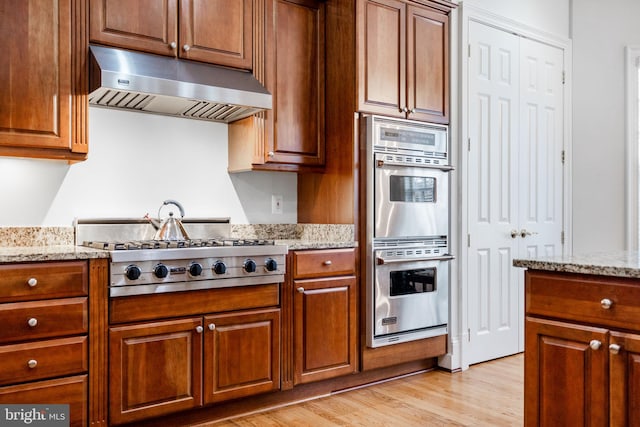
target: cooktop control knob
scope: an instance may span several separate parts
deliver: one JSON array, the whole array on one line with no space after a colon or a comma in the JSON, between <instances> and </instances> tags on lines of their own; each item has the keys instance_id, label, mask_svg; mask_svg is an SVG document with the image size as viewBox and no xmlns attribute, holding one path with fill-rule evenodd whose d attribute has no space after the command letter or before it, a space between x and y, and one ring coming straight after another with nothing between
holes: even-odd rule
<instances>
[{"instance_id":1,"label":"cooktop control knob","mask_svg":"<svg viewBox=\"0 0 640 427\"><path fill-rule=\"evenodd\" d=\"M200 276L202 273L203 269L201 264L196 262L192 262L189 267L189 274L192 276Z\"/></svg>"},{"instance_id":2,"label":"cooktop control knob","mask_svg":"<svg viewBox=\"0 0 640 427\"><path fill-rule=\"evenodd\" d=\"M223 261L218 261L214 264L213 268L214 272L219 275L221 274L225 274L226 272L226 266Z\"/></svg>"},{"instance_id":3,"label":"cooktop control knob","mask_svg":"<svg viewBox=\"0 0 640 427\"><path fill-rule=\"evenodd\" d=\"M126 267L125 272L125 276L130 280L137 280L141 275L141 271L139 267L135 265L130 265Z\"/></svg>"},{"instance_id":4,"label":"cooktop control knob","mask_svg":"<svg viewBox=\"0 0 640 427\"><path fill-rule=\"evenodd\" d=\"M166 278L169 272L168 268L164 265L162 264L157 264L154 268L154 275L158 278Z\"/></svg>"},{"instance_id":5,"label":"cooktop control knob","mask_svg":"<svg viewBox=\"0 0 640 427\"><path fill-rule=\"evenodd\" d=\"M255 261L251 260L252 259L247 259L244 263L244 270L248 273L252 273L256 271L256 265Z\"/></svg>"},{"instance_id":6,"label":"cooktop control knob","mask_svg":"<svg viewBox=\"0 0 640 427\"><path fill-rule=\"evenodd\" d=\"M276 271L278 267L277 261L271 258L270 258L266 260L265 265L267 271Z\"/></svg>"}]
</instances>

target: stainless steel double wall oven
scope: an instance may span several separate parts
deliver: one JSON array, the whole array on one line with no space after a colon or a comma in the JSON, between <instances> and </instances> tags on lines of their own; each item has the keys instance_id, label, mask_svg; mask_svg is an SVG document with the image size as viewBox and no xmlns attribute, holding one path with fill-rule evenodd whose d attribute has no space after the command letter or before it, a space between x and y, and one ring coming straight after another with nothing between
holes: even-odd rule
<instances>
[{"instance_id":1,"label":"stainless steel double wall oven","mask_svg":"<svg viewBox=\"0 0 640 427\"><path fill-rule=\"evenodd\" d=\"M366 228L367 344L370 348L446 334L449 309L449 262L452 258L449 252L449 173L451 169L448 148L448 130L446 126L368 115L364 120L365 128L363 142L366 146Z\"/></svg>"}]
</instances>

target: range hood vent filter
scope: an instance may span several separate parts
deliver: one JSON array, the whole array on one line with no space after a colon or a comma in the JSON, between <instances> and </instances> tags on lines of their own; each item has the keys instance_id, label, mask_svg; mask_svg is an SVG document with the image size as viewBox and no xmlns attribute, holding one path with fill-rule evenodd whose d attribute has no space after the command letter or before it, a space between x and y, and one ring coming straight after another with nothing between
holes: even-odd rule
<instances>
[{"instance_id":1,"label":"range hood vent filter","mask_svg":"<svg viewBox=\"0 0 640 427\"><path fill-rule=\"evenodd\" d=\"M250 116L264 110L272 108L272 95L248 72L156 55L135 52L100 46L90 45L91 61L89 103L99 106L228 123Z\"/></svg>"}]
</instances>

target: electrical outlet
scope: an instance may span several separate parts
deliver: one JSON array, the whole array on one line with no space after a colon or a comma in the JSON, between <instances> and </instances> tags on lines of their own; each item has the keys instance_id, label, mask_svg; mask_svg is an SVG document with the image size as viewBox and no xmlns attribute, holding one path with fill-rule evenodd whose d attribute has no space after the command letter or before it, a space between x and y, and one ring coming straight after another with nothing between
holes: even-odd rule
<instances>
[{"instance_id":1,"label":"electrical outlet","mask_svg":"<svg viewBox=\"0 0 640 427\"><path fill-rule=\"evenodd\" d=\"M272 195L272 214L282 214L283 212L283 197L280 195Z\"/></svg>"}]
</instances>

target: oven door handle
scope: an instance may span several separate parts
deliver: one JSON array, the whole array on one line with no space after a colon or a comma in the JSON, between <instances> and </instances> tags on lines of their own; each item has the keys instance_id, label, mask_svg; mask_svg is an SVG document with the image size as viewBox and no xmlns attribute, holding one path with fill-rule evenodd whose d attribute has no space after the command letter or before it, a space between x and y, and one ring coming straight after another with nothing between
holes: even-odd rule
<instances>
[{"instance_id":1,"label":"oven door handle","mask_svg":"<svg viewBox=\"0 0 640 427\"><path fill-rule=\"evenodd\" d=\"M389 162L387 163L383 160L376 160L376 167L381 168L387 166L414 167L424 169L435 169L447 172L454 170L454 166L444 165L431 165L409 164L397 162Z\"/></svg>"},{"instance_id":2,"label":"oven door handle","mask_svg":"<svg viewBox=\"0 0 640 427\"><path fill-rule=\"evenodd\" d=\"M449 255L439 257L426 257L414 258L392 259L385 259L381 257L376 257L376 265L382 265L396 263L403 263L417 261L449 261L454 259L454 257Z\"/></svg>"}]
</instances>

